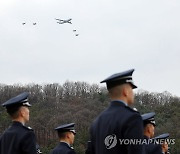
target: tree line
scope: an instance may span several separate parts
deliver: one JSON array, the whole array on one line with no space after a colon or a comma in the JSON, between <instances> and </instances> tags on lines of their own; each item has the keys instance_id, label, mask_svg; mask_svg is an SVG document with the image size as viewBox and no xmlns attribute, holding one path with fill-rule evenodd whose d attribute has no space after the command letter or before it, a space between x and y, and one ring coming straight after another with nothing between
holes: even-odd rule
<instances>
[{"instance_id":1,"label":"tree line","mask_svg":"<svg viewBox=\"0 0 180 154\"><path fill-rule=\"evenodd\" d=\"M109 105L109 101L108 93L105 87L102 87L97 84L90 84L86 82L75 82L67 81L62 84L57 83L49 84L45 84L41 85L32 83L32 84L23 85L19 84L11 85L0 84L0 104L1 104L10 98L16 96L22 92L26 91L30 93L29 102L33 105L30 109L30 122L27 124L33 128L37 138L38 143L40 146L44 154L48 154L56 145L58 141L57 133L55 132L54 128L62 124L69 123L73 122L76 123L76 128L77 134L75 139L74 148L77 154L83 154L85 151L88 139L89 139L89 129L93 120ZM175 145L170 145L171 149L171 153L176 154L180 154L180 122L179 124L180 116L180 98L171 94L166 91L162 93L155 93L142 90L135 93L135 105L134 105L141 114L149 112L156 112L156 130L155 134L159 135L163 133L169 133L171 138L175 139ZM10 119L5 109L0 105L0 135L11 123Z\"/></svg>"}]
</instances>

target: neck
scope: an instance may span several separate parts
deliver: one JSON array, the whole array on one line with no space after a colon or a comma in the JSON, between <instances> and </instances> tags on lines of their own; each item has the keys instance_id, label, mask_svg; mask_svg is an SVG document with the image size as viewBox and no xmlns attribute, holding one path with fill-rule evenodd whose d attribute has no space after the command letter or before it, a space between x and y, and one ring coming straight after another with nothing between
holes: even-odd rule
<instances>
[{"instance_id":1,"label":"neck","mask_svg":"<svg viewBox=\"0 0 180 154\"><path fill-rule=\"evenodd\" d=\"M69 140L65 139L60 139L60 142L64 142L68 144L69 146L70 144Z\"/></svg>"},{"instance_id":2,"label":"neck","mask_svg":"<svg viewBox=\"0 0 180 154\"><path fill-rule=\"evenodd\" d=\"M23 124L24 125L25 125L25 121L24 120L20 118L17 118L12 120L14 122L19 122Z\"/></svg>"},{"instance_id":3,"label":"neck","mask_svg":"<svg viewBox=\"0 0 180 154\"><path fill-rule=\"evenodd\" d=\"M129 105L126 98L122 97L111 97L111 99L112 101L119 100L125 103L129 106Z\"/></svg>"}]
</instances>

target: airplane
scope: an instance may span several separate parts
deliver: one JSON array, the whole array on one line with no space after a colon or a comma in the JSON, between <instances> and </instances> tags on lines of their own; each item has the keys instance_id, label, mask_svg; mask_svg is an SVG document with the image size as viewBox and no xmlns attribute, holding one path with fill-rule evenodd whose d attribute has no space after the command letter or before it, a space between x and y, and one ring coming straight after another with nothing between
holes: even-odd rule
<instances>
[{"instance_id":1,"label":"airplane","mask_svg":"<svg viewBox=\"0 0 180 154\"><path fill-rule=\"evenodd\" d=\"M59 21L56 23L62 24L67 23L72 24L71 21L72 19L63 20L61 19L54 19Z\"/></svg>"},{"instance_id":2,"label":"airplane","mask_svg":"<svg viewBox=\"0 0 180 154\"><path fill-rule=\"evenodd\" d=\"M73 32L76 32L76 30L73 30Z\"/></svg>"},{"instance_id":3,"label":"airplane","mask_svg":"<svg viewBox=\"0 0 180 154\"><path fill-rule=\"evenodd\" d=\"M76 36L80 35L78 34L74 35Z\"/></svg>"},{"instance_id":4,"label":"airplane","mask_svg":"<svg viewBox=\"0 0 180 154\"><path fill-rule=\"evenodd\" d=\"M36 25L38 23L33 23L33 25Z\"/></svg>"},{"instance_id":5,"label":"airplane","mask_svg":"<svg viewBox=\"0 0 180 154\"><path fill-rule=\"evenodd\" d=\"M27 23L22 23L24 25Z\"/></svg>"}]
</instances>

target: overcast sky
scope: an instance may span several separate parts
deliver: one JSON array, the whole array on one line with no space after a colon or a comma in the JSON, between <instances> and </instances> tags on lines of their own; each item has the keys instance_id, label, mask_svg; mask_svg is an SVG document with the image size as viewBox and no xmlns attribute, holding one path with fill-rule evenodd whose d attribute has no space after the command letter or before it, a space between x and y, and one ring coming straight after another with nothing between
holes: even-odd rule
<instances>
[{"instance_id":1,"label":"overcast sky","mask_svg":"<svg viewBox=\"0 0 180 154\"><path fill-rule=\"evenodd\" d=\"M90 83L98 83L109 75L130 69L135 67L134 80L139 89L143 89L152 92L159 92L168 91L174 95L180 96L180 38L180 1L176 0L0 0L0 83L9 84L20 83L24 84L31 83L63 83L67 80L74 81L84 81ZM55 18L66 19L72 18L72 24L65 24L61 25L56 22ZM38 25L32 25L35 21ZM77 32L80 36L74 36ZM23 21L27 24L22 25ZM73 32L74 28L78 31Z\"/></svg>"}]
</instances>

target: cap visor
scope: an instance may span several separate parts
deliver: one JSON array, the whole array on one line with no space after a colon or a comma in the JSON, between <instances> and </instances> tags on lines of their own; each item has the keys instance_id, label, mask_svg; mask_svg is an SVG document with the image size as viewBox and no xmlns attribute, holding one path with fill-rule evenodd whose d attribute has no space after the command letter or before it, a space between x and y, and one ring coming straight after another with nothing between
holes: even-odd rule
<instances>
[{"instance_id":1,"label":"cap visor","mask_svg":"<svg viewBox=\"0 0 180 154\"><path fill-rule=\"evenodd\" d=\"M136 89L138 87L132 83L131 82L132 89Z\"/></svg>"}]
</instances>

